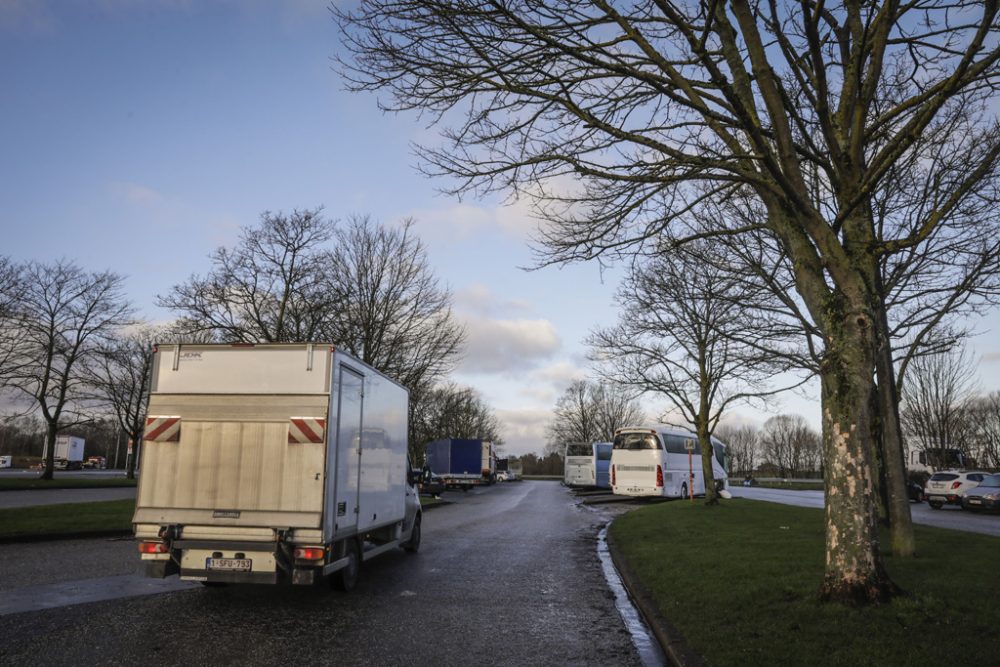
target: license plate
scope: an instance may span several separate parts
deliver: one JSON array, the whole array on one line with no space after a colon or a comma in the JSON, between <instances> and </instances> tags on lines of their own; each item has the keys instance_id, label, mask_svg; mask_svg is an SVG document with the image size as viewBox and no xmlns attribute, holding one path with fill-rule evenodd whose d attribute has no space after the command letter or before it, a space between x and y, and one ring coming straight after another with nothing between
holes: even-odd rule
<instances>
[{"instance_id":1,"label":"license plate","mask_svg":"<svg viewBox=\"0 0 1000 667\"><path fill-rule=\"evenodd\" d=\"M220 558L206 558L206 570L245 572L250 572L252 567L252 559Z\"/></svg>"},{"instance_id":2,"label":"license plate","mask_svg":"<svg viewBox=\"0 0 1000 667\"><path fill-rule=\"evenodd\" d=\"M972 505L979 505L983 504L981 499L973 498L969 498L967 502Z\"/></svg>"}]
</instances>

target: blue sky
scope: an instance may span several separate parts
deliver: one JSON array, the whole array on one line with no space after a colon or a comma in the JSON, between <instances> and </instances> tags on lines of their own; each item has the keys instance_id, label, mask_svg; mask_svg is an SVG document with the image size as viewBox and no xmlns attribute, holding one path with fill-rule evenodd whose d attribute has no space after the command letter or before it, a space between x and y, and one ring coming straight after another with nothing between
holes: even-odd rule
<instances>
[{"instance_id":1,"label":"blue sky","mask_svg":"<svg viewBox=\"0 0 1000 667\"><path fill-rule=\"evenodd\" d=\"M469 331L469 350L455 379L482 392L504 422L508 454L541 451L551 407L570 380L587 372L582 340L593 327L614 322L613 296L620 271L602 273L593 265L523 272L533 261L527 242L534 225L522 207L493 201L457 200L435 194L442 185L417 174L410 142L432 136L415 116L383 116L372 96L347 94L329 62L339 48L337 31L323 1L301 0L0 0L0 252L19 260L71 258L90 270L111 268L127 276L128 293L150 320L170 317L154 307L154 296L209 268L208 255L216 247L234 242L241 226L256 224L261 212L324 206L330 218L366 213L387 224L413 216L435 271L455 294L455 313ZM989 388L998 386L996 337L988 333L976 340L976 352L988 355L981 370ZM799 412L818 428L817 403L791 396L775 409ZM763 421L768 415L745 410L737 416ZM993 312L978 328L987 332L998 319Z\"/></svg>"}]
</instances>

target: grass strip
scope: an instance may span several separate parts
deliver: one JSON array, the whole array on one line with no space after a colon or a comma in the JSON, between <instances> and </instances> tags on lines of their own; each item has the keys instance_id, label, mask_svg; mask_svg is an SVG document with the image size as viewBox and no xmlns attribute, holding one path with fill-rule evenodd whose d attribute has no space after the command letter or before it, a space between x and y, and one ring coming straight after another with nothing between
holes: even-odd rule
<instances>
[{"instance_id":1,"label":"grass strip","mask_svg":"<svg viewBox=\"0 0 1000 667\"><path fill-rule=\"evenodd\" d=\"M822 481L816 482L759 482L753 486L757 488L783 489L790 490L816 490L820 491L824 490L824 485Z\"/></svg>"},{"instance_id":2,"label":"grass strip","mask_svg":"<svg viewBox=\"0 0 1000 667\"><path fill-rule=\"evenodd\" d=\"M84 535L90 533L104 533L118 531L130 531L135 504L133 499L24 507L0 509L0 539L55 537L66 535Z\"/></svg>"},{"instance_id":3,"label":"grass strip","mask_svg":"<svg viewBox=\"0 0 1000 667\"><path fill-rule=\"evenodd\" d=\"M0 478L0 491L11 490L73 489L84 488L104 488L135 487L138 480L120 477L85 478L75 477L60 477L57 472L53 480L41 480L36 477L26 478Z\"/></svg>"},{"instance_id":4,"label":"grass strip","mask_svg":"<svg viewBox=\"0 0 1000 667\"><path fill-rule=\"evenodd\" d=\"M947 664L954 661L956 647L970 648L978 656L1000 655L1000 606L993 602L994 591L1000 590L1000 570L996 565L1000 540L995 537L915 525L918 558L897 559L885 554L887 567L894 581L909 593L884 606L861 609L818 602L818 590L825 569L823 511L736 498L711 509L700 503L674 502L645 507L620 517L612 524L611 533L626 560L666 618L682 633L689 646L713 665L892 665Z\"/></svg>"}]
</instances>

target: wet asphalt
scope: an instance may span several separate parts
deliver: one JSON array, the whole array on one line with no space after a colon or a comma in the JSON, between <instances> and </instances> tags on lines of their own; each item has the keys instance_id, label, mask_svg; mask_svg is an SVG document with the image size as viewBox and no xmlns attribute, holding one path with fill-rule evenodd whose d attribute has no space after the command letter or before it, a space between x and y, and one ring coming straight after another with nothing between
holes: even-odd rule
<instances>
[{"instance_id":1,"label":"wet asphalt","mask_svg":"<svg viewBox=\"0 0 1000 667\"><path fill-rule=\"evenodd\" d=\"M269 665L303 660L315 664L366 665L640 665L639 657L619 614L596 553L598 531L620 508L582 505L559 483L525 481L448 494L456 502L425 513L421 551L413 556L398 549L365 563L358 586L352 593L333 593L320 586L309 588L260 587L192 588L75 604L73 595L63 596L66 606L0 615L0 664L7 665L131 665L149 661L161 665ZM96 540L0 545L0 592L18 590L27 598L69 588L100 590L115 585L128 590L128 576L135 572L138 558L131 540Z\"/></svg>"}]
</instances>

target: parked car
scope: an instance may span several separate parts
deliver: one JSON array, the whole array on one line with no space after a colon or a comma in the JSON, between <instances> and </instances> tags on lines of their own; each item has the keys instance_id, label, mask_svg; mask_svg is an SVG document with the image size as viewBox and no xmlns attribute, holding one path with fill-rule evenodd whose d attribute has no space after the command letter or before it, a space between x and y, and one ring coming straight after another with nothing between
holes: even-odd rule
<instances>
[{"instance_id":1,"label":"parked car","mask_svg":"<svg viewBox=\"0 0 1000 667\"><path fill-rule=\"evenodd\" d=\"M931 508L940 509L946 504L961 506L963 493L979 485L989 473L978 471L964 471L950 470L935 473L930 477L924 490L924 494Z\"/></svg>"},{"instance_id":2,"label":"parked car","mask_svg":"<svg viewBox=\"0 0 1000 667\"><path fill-rule=\"evenodd\" d=\"M967 491L962 495L961 502L962 509L966 510L977 511L981 510L994 511L1000 510L1000 474L992 474L986 476L979 485Z\"/></svg>"},{"instance_id":3,"label":"parked car","mask_svg":"<svg viewBox=\"0 0 1000 667\"><path fill-rule=\"evenodd\" d=\"M907 487L908 497L911 502L921 503L924 499L924 488L920 483L910 480L907 483Z\"/></svg>"},{"instance_id":4,"label":"parked car","mask_svg":"<svg viewBox=\"0 0 1000 667\"><path fill-rule=\"evenodd\" d=\"M422 495L429 495L437 497L446 490L446 486L445 481L438 475L425 468L422 473L418 485L418 493Z\"/></svg>"},{"instance_id":5,"label":"parked car","mask_svg":"<svg viewBox=\"0 0 1000 667\"><path fill-rule=\"evenodd\" d=\"M507 471L500 470L496 473L495 480L497 482L508 481L508 475Z\"/></svg>"}]
</instances>

